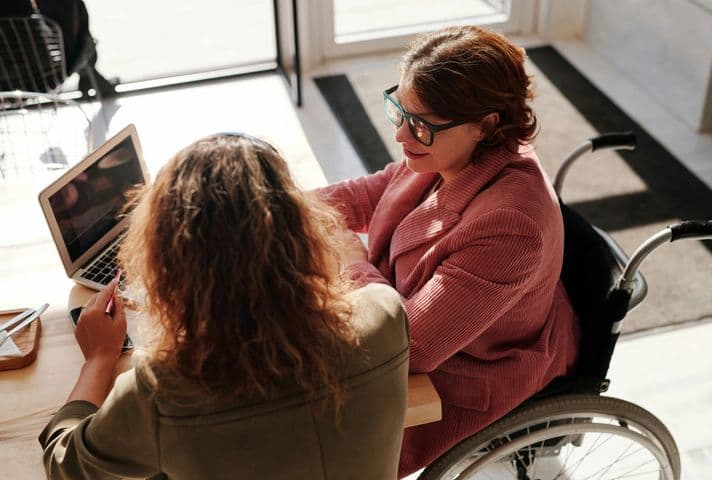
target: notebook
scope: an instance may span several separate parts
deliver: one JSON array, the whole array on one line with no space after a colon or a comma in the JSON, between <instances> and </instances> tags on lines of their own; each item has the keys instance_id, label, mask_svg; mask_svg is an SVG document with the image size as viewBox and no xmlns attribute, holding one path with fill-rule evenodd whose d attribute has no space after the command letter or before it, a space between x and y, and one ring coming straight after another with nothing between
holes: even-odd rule
<instances>
[{"instance_id":1,"label":"notebook","mask_svg":"<svg viewBox=\"0 0 712 480\"><path fill-rule=\"evenodd\" d=\"M121 215L127 202L127 192L135 186L149 184L149 179L135 127L129 125L90 154L42 191L39 195L39 202L67 275L76 282L97 291L110 282L116 274L116 255L119 245L128 226L128 219Z\"/></svg>"}]
</instances>

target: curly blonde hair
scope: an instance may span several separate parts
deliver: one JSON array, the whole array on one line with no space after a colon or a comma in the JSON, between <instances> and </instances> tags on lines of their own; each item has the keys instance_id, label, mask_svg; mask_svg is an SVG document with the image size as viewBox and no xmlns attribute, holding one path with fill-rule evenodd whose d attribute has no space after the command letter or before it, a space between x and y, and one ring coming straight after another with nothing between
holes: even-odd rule
<instances>
[{"instance_id":1,"label":"curly blonde hair","mask_svg":"<svg viewBox=\"0 0 712 480\"><path fill-rule=\"evenodd\" d=\"M343 394L337 377L335 353L359 342L350 324L351 306L343 297L347 287L339 281L337 248L334 233L343 226L337 213L312 195L298 190L281 155L268 143L244 134L219 134L199 140L177 153L159 173L153 185L140 192L119 257L127 278L137 280L146 292L145 313L156 322L158 334L149 350L151 358L209 392L234 392L266 397L283 382L294 382L311 393L325 388L339 404Z\"/></svg>"}]
</instances>

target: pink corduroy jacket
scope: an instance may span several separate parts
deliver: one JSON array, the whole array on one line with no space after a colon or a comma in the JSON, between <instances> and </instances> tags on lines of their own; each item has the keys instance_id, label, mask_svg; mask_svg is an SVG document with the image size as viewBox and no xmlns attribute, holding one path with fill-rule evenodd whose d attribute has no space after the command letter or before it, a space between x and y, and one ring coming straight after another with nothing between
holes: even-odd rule
<instances>
[{"instance_id":1,"label":"pink corduroy jacket","mask_svg":"<svg viewBox=\"0 0 712 480\"><path fill-rule=\"evenodd\" d=\"M576 358L579 333L576 318L559 277L563 258L563 225L557 198L531 146L523 146L517 154L501 149L479 154L468 166L426 198L438 175L413 173L404 162L389 164L384 170L362 178L345 181L322 189L319 194L343 213L350 229L368 234L368 261L352 266L350 274L360 283L381 282L394 286L402 297L410 323L410 372L427 372L443 402L443 421L407 429L401 455L401 477L429 463L459 441L491 424L555 378L570 372Z\"/></svg>"}]
</instances>

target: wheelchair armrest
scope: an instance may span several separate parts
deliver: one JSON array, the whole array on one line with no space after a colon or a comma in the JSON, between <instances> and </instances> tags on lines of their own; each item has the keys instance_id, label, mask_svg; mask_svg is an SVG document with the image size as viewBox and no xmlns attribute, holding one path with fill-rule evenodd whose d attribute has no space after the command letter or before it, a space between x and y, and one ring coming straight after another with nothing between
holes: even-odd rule
<instances>
[{"instance_id":1,"label":"wheelchair armrest","mask_svg":"<svg viewBox=\"0 0 712 480\"><path fill-rule=\"evenodd\" d=\"M630 311L642 302L647 295L648 289L647 282L641 272L637 270L631 284L633 290L628 309ZM603 230L595 226L592 226L606 243L622 271L629 262L628 256L613 238L613 237Z\"/></svg>"},{"instance_id":2,"label":"wheelchair armrest","mask_svg":"<svg viewBox=\"0 0 712 480\"><path fill-rule=\"evenodd\" d=\"M632 132L609 132L593 137L579 145L572 151L568 155L559 166L553 177L552 184L557 195L561 195L564 180L572 164L579 158L585 154L590 152L607 149L624 150L635 150L637 142L636 135Z\"/></svg>"}]
</instances>

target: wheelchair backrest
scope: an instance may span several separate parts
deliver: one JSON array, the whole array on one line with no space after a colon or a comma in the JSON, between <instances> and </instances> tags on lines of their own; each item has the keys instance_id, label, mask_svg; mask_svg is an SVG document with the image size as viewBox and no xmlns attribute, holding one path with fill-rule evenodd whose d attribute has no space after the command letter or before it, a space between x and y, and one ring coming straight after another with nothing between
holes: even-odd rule
<instances>
[{"instance_id":1,"label":"wheelchair backrest","mask_svg":"<svg viewBox=\"0 0 712 480\"><path fill-rule=\"evenodd\" d=\"M617 336L611 333L612 324L624 316L626 310L619 312L617 295L613 289L621 270L607 243L585 218L560 201L564 225L564 256L561 277L580 323L581 335L579 355L576 371L578 379L590 383L590 388L601 391Z\"/></svg>"}]
</instances>

